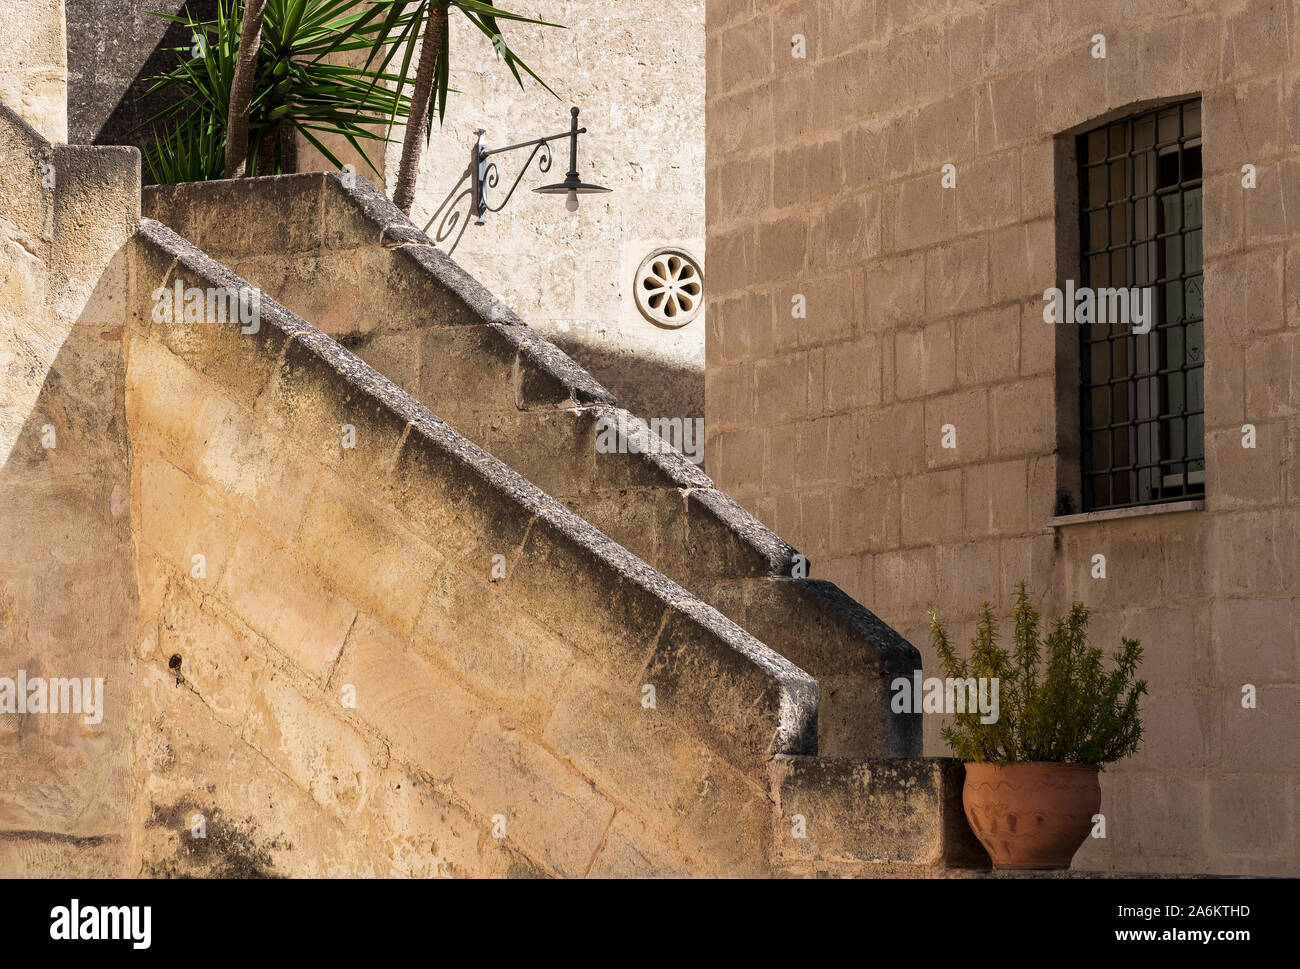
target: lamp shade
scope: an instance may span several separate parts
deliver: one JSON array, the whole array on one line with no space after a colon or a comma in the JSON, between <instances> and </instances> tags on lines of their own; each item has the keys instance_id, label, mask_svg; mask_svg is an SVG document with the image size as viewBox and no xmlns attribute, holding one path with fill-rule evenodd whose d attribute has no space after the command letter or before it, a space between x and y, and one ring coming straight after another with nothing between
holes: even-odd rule
<instances>
[{"instance_id":1,"label":"lamp shade","mask_svg":"<svg viewBox=\"0 0 1300 969\"><path fill-rule=\"evenodd\" d=\"M578 194L595 194L612 192L612 189L593 184L582 182L577 176L570 176L563 182L542 186L532 190L540 194L567 194L571 192Z\"/></svg>"},{"instance_id":2,"label":"lamp shade","mask_svg":"<svg viewBox=\"0 0 1300 969\"><path fill-rule=\"evenodd\" d=\"M564 182L539 187L532 190L538 194L559 195L566 195L565 209L572 212L579 210L579 195L606 193L613 191L608 188L593 184L582 182L576 172L570 171Z\"/></svg>"}]
</instances>

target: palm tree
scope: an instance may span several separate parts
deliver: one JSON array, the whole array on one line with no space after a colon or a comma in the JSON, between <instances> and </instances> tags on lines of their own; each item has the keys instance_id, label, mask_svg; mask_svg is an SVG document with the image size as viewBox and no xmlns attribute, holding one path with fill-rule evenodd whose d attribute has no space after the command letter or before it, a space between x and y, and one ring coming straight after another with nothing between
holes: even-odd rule
<instances>
[{"instance_id":1,"label":"palm tree","mask_svg":"<svg viewBox=\"0 0 1300 969\"><path fill-rule=\"evenodd\" d=\"M243 12L235 70L230 90L225 165L225 178L237 178L244 174L247 162L249 112L261 38L262 25L267 0L248 0Z\"/></svg>"},{"instance_id":2,"label":"palm tree","mask_svg":"<svg viewBox=\"0 0 1300 969\"><path fill-rule=\"evenodd\" d=\"M172 48L178 64L167 74L156 76L142 98L172 91L169 104L137 127L164 126L144 152L152 175L162 183L295 171L292 148L298 136L316 148L327 161L342 169L343 163L321 138L324 134L344 139L378 175L362 142L389 140L383 129L407 115L410 100L398 91L399 77L340 62L339 57L391 47L408 22L399 20L388 36L379 32L380 17L387 11L368 0L264 0L259 44L255 47L240 38L252 21L242 20L242 0L219 0L214 21L195 20L191 15L157 15L185 27L186 34L202 39L199 45ZM252 50L258 54L247 108L232 108L235 69ZM240 138L233 157L228 157L228 129Z\"/></svg>"},{"instance_id":3,"label":"palm tree","mask_svg":"<svg viewBox=\"0 0 1300 969\"><path fill-rule=\"evenodd\" d=\"M456 8L490 39L496 52L522 87L521 69L554 95L554 91L509 48L498 27L498 18L548 26L560 25L501 10L490 0L385 0L391 5L382 35L387 36L404 15L410 18L401 30L397 42L390 47L380 68L381 73L400 48L403 52L399 91L407 84L414 45L422 33L423 41L417 66L393 200L397 207L409 216L423 145L433 132L431 108L435 106L440 120L444 117L449 84L449 10ZM371 58L380 52L377 46Z\"/></svg>"},{"instance_id":4,"label":"palm tree","mask_svg":"<svg viewBox=\"0 0 1300 969\"><path fill-rule=\"evenodd\" d=\"M428 111L436 75L441 76L441 69L448 61L444 55L448 41L448 12L446 3L432 1L428 6L427 25L425 29L403 144L402 153L394 193L394 204L408 216L413 203L416 178L422 150L421 137L426 132Z\"/></svg>"}]
</instances>

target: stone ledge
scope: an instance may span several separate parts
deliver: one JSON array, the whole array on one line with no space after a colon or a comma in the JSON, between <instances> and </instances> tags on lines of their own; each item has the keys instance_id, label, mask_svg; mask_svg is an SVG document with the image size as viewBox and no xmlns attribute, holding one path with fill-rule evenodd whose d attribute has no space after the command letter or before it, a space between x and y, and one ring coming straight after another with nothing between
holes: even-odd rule
<instances>
[{"instance_id":1,"label":"stone ledge","mask_svg":"<svg viewBox=\"0 0 1300 969\"><path fill-rule=\"evenodd\" d=\"M774 811L774 863L789 874L879 875L883 873L937 873L953 868L989 868L988 857L968 827L960 801L965 772L961 762L950 758L900 759L843 759L778 756L769 765ZM806 838L792 836L793 815L803 816Z\"/></svg>"},{"instance_id":2,"label":"stone ledge","mask_svg":"<svg viewBox=\"0 0 1300 969\"><path fill-rule=\"evenodd\" d=\"M1181 501L1142 505L1053 517L1046 522L1048 528L1056 528L1097 523L1101 522L1159 515L1201 511L1205 509L1205 499L1191 499Z\"/></svg>"}]
</instances>

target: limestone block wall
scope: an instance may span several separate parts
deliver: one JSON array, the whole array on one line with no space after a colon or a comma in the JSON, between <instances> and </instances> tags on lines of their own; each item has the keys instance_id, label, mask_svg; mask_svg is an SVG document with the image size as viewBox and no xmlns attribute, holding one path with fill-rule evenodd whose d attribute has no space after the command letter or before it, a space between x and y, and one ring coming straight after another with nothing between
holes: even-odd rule
<instances>
[{"instance_id":1,"label":"limestone block wall","mask_svg":"<svg viewBox=\"0 0 1300 969\"><path fill-rule=\"evenodd\" d=\"M801 579L798 553L722 492L696 466L656 437L649 425L614 406L615 398L436 249L366 181L329 174L146 189L144 203L148 213L174 228L306 317L323 320L323 327L467 436L647 562L707 601L779 653L819 679L819 752L827 756L915 756L920 750L919 721L889 710L888 683L916 668L917 652L874 615L831 584ZM632 445L612 454L601 448L602 427L623 428ZM284 212L320 213L310 226L284 224Z\"/></svg>"},{"instance_id":2,"label":"limestone block wall","mask_svg":"<svg viewBox=\"0 0 1300 969\"><path fill-rule=\"evenodd\" d=\"M1152 695L1144 702L1146 741L1137 757L1102 774L1108 838L1088 841L1075 861L1094 869L1294 874L1300 869L1300 749L1293 722L1300 691L1297 531L1300 527L1298 302L1300 6L1287 0L890 2L871 0L714 0L708 4L707 205L710 293L707 365L709 474L803 550L827 576L918 645L927 643L926 608L937 605L964 643L983 599L1005 610L1022 577L1047 615L1080 598L1093 609L1095 642L1117 646L1121 633L1143 640ZM1059 140L1080 127L1153 100L1200 94L1204 131L1206 491L1203 509L1056 524L1057 491L1078 490L1077 448L1061 418L1079 406L1069 351L1078 331L1042 323L1042 292L1079 272L1064 256L1070 231L1057 213L1078 205L1058 167ZM936 717L926 717L926 753L944 753ZM1091 578L1092 555L1106 555L1107 579ZM1258 689L1258 708L1242 709L1244 685ZM1257 428L1257 448L1240 446L1246 422ZM1260 173L1255 190L1240 184L1246 163ZM944 424L957 428L957 448L941 447ZM955 165L956 188L940 185L945 164ZM1096 33L1106 37L1106 57L1093 57Z\"/></svg>"},{"instance_id":3,"label":"limestone block wall","mask_svg":"<svg viewBox=\"0 0 1300 969\"><path fill-rule=\"evenodd\" d=\"M178 98L160 93L143 98L150 85L149 78L170 72L178 62L173 49L193 44L191 33L183 25L162 19L158 14L215 20L219 0L72 0L59 0L66 22L67 139L73 143L148 146L153 142L152 125L144 125L151 117ZM153 180L146 164L141 174L148 183Z\"/></svg>"},{"instance_id":4,"label":"limestone block wall","mask_svg":"<svg viewBox=\"0 0 1300 969\"><path fill-rule=\"evenodd\" d=\"M0 101L48 141L59 144L68 140L66 20L63 0L3 0L0 4L0 23L6 24L6 42L0 53Z\"/></svg>"},{"instance_id":5,"label":"limestone block wall","mask_svg":"<svg viewBox=\"0 0 1300 969\"><path fill-rule=\"evenodd\" d=\"M704 0L625 0L621 2L518 0L509 9L563 24L565 30L502 23L512 46L553 87L558 99L530 81L521 92L485 37L460 17L452 17L451 95L444 124L437 126L423 162L412 219L422 227L463 172L476 128L485 128L489 145L499 147L566 130L570 105L578 105L590 133L580 139L579 166L585 179L614 189L612 194L584 198L579 213L566 213L560 199L531 193L534 186L562 180L568 165L568 145L558 144L551 172L529 171L506 209L481 227L470 225L455 255L470 273L618 395L630 409L647 416L703 417L705 313L679 329L662 329L641 316L632 299L633 278L642 259L661 246L681 246L699 260L709 281L704 242ZM503 156L500 199L525 159L526 153ZM386 176L396 174L392 154Z\"/></svg>"},{"instance_id":6,"label":"limestone block wall","mask_svg":"<svg viewBox=\"0 0 1300 969\"><path fill-rule=\"evenodd\" d=\"M141 632L136 653L134 863L143 874L758 873L769 870L771 815L766 766L772 755L814 750L817 683L473 445L337 343L264 296L257 333L230 325L155 322L153 293L162 287L248 286L160 224L146 219L134 251L135 311L127 368L127 411L132 433L132 503L138 523Z\"/></svg>"},{"instance_id":7,"label":"limestone block wall","mask_svg":"<svg viewBox=\"0 0 1300 969\"><path fill-rule=\"evenodd\" d=\"M990 867L989 859L967 824L961 802L964 768L954 759L863 759L778 756L768 766L775 809L775 866L781 874L798 876L883 877L913 874L919 869L934 874Z\"/></svg>"},{"instance_id":8,"label":"limestone block wall","mask_svg":"<svg viewBox=\"0 0 1300 969\"><path fill-rule=\"evenodd\" d=\"M0 871L8 875L122 874L128 851L130 646L135 634L134 556L122 373L128 286L126 248L139 216L139 157L130 149L54 146L0 103L0 381L0 527L0 674L14 691L24 678L60 695L58 714L48 693L44 708L19 706L13 693L0 717ZM78 689L57 683L78 678ZM90 686L83 706L80 686Z\"/></svg>"}]
</instances>

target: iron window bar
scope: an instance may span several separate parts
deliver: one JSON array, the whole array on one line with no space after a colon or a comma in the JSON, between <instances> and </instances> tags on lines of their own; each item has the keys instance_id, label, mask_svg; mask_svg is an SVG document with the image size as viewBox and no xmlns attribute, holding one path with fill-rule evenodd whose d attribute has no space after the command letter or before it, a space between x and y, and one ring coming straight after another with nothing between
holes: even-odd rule
<instances>
[{"instance_id":1,"label":"iron window bar","mask_svg":"<svg viewBox=\"0 0 1300 969\"><path fill-rule=\"evenodd\" d=\"M1091 324L1080 328L1080 396L1083 504L1088 511L1178 500L1204 492L1203 271L1199 98L1158 107L1099 127L1078 136L1081 288L1151 289L1152 327L1146 335L1133 332Z\"/></svg>"}]
</instances>

